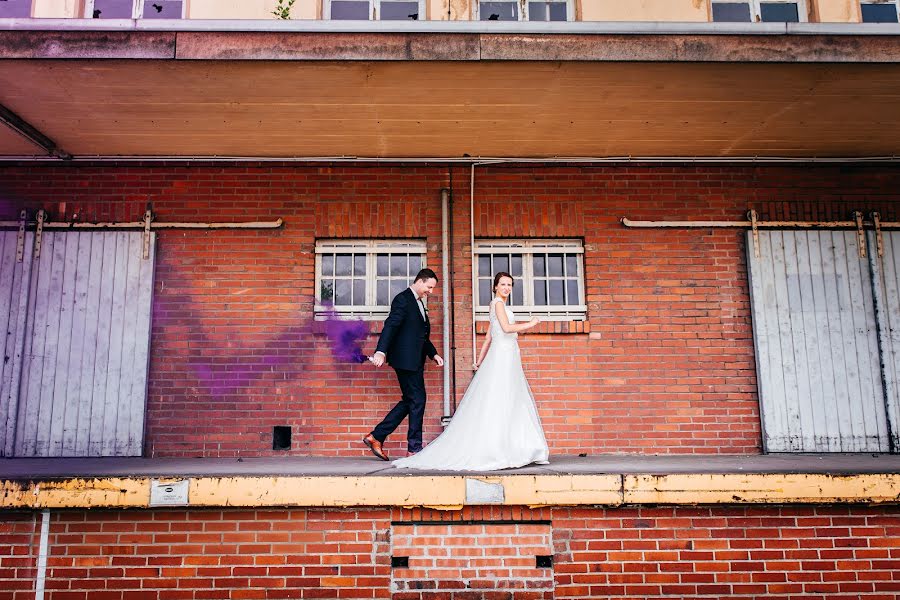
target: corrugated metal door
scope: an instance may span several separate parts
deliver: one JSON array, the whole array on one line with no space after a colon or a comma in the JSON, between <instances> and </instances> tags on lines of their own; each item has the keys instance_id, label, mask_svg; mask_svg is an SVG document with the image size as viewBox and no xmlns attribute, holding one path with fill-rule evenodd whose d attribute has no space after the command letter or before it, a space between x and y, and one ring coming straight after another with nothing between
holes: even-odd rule
<instances>
[{"instance_id":1,"label":"corrugated metal door","mask_svg":"<svg viewBox=\"0 0 900 600\"><path fill-rule=\"evenodd\" d=\"M15 456L134 456L141 455L145 413L155 239L151 239L150 260L143 260L142 232L81 232L43 232L41 254L31 262L30 284L27 289L27 324L25 328L13 441L7 436L4 447Z\"/></svg>"},{"instance_id":2,"label":"corrugated metal door","mask_svg":"<svg viewBox=\"0 0 900 600\"><path fill-rule=\"evenodd\" d=\"M880 452L890 450L869 261L859 256L856 231L760 231L758 258L753 251L752 233L748 232L748 247L753 323L765 450L771 452Z\"/></svg>"},{"instance_id":3,"label":"corrugated metal door","mask_svg":"<svg viewBox=\"0 0 900 600\"><path fill-rule=\"evenodd\" d=\"M880 347L882 354L883 376L892 450L896 452L900 447L900 378L900 231L882 232L883 248L883 256L879 257L877 250L877 239L874 232L868 232L871 262L874 279L874 290Z\"/></svg>"},{"instance_id":4,"label":"corrugated metal door","mask_svg":"<svg viewBox=\"0 0 900 600\"><path fill-rule=\"evenodd\" d=\"M0 365L0 437L3 441L0 445L0 456L11 456L13 451L24 345L27 310L27 293L33 253L33 233L25 232L23 240L23 246L19 247L18 231L0 231L0 325L5 333L3 345L3 359Z\"/></svg>"}]
</instances>

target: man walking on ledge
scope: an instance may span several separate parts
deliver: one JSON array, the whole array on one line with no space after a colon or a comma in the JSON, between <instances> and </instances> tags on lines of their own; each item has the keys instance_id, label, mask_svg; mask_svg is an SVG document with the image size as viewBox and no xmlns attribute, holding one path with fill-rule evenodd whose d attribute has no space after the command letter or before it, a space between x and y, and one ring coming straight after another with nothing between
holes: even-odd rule
<instances>
[{"instance_id":1,"label":"man walking on ledge","mask_svg":"<svg viewBox=\"0 0 900 600\"><path fill-rule=\"evenodd\" d=\"M419 271L412 285L400 293L392 300L390 313L385 321L372 361L379 368L387 361L396 372L401 392L402 398L373 430L362 439L376 457L386 461L390 460L381 447L385 440L408 415L408 456L416 453L422 449L422 429L426 398L424 379L425 357L432 358L440 368L444 363L430 340L430 324L423 300L434 290L438 280L434 270L425 268Z\"/></svg>"}]
</instances>

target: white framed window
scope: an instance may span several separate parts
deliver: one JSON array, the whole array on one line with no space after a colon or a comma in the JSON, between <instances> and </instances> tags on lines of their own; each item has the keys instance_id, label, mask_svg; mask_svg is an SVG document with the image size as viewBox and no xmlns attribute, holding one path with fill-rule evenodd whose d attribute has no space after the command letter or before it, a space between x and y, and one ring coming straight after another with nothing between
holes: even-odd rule
<instances>
[{"instance_id":1,"label":"white framed window","mask_svg":"<svg viewBox=\"0 0 900 600\"><path fill-rule=\"evenodd\" d=\"M574 21L574 0L483 0L476 3L478 13L476 19L484 21L496 20L501 21Z\"/></svg>"},{"instance_id":2,"label":"white framed window","mask_svg":"<svg viewBox=\"0 0 900 600\"><path fill-rule=\"evenodd\" d=\"M492 288L494 275L502 271L510 273L514 279L514 286L509 303L518 317L537 316L547 320L585 320L587 309L585 299L583 258L584 250L583 242L579 240L536 239L530 240L510 240L482 239L475 242L477 291L476 306L476 320L487 320L490 302L494 296Z\"/></svg>"},{"instance_id":3,"label":"white framed window","mask_svg":"<svg viewBox=\"0 0 900 600\"><path fill-rule=\"evenodd\" d=\"M425 20L425 0L325 0L324 7L324 18L328 20Z\"/></svg>"},{"instance_id":4,"label":"white framed window","mask_svg":"<svg viewBox=\"0 0 900 600\"><path fill-rule=\"evenodd\" d=\"M85 0L85 18L110 19L181 19L185 17L184 11L186 2L182 0Z\"/></svg>"},{"instance_id":5,"label":"white framed window","mask_svg":"<svg viewBox=\"0 0 900 600\"><path fill-rule=\"evenodd\" d=\"M748 0L744 1L712 0L712 21L717 22L807 22L807 11L806 0Z\"/></svg>"},{"instance_id":6,"label":"white framed window","mask_svg":"<svg viewBox=\"0 0 900 600\"><path fill-rule=\"evenodd\" d=\"M379 320L385 318L389 312L391 300L413 282L416 275L425 265L426 242L418 240L319 240L316 244L315 272L316 276L316 313L331 309L340 314L370 320Z\"/></svg>"},{"instance_id":7,"label":"white framed window","mask_svg":"<svg viewBox=\"0 0 900 600\"><path fill-rule=\"evenodd\" d=\"M32 0L0 0L0 18L30 18L32 9Z\"/></svg>"},{"instance_id":8,"label":"white framed window","mask_svg":"<svg viewBox=\"0 0 900 600\"><path fill-rule=\"evenodd\" d=\"M898 23L898 4L897 0L869 0L860 2L861 14L861 19L863 23Z\"/></svg>"}]
</instances>

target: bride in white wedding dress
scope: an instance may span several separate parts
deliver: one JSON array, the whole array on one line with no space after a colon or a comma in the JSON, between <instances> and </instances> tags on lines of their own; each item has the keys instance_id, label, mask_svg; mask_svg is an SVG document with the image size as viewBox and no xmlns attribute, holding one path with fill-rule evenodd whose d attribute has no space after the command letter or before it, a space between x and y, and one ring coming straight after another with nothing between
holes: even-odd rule
<instances>
[{"instance_id":1,"label":"bride in white wedding dress","mask_svg":"<svg viewBox=\"0 0 900 600\"><path fill-rule=\"evenodd\" d=\"M539 322L536 318L524 323L516 323L514 313L506 304L513 287L513 279L508 273L500 272L494 278L495 297L490 304L490 326L476 364L477 371L450 423L441 435L416 454L392 462L395 467L431 470L488 471L519 467L534 463L547 464L549 452L533 396L523 371L517 339L518 332L533 328Z\"/></svg>"}]
</instances>

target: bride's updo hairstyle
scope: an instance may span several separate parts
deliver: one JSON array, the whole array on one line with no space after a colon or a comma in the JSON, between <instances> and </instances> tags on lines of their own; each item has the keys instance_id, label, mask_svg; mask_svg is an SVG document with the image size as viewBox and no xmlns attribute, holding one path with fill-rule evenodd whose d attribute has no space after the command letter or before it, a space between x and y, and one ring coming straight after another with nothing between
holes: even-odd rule
<instances>
[{"instance_id":1,"label":"bride's updo hairstyle","mask_svg":"<svg viewBox=\"0 0 900 600\"><path fill-rule=\"evenodd\" d=\"M510 278L514 288L515 282L513 277L509 273L501 271L495 274L492 291L495 293L498 285L501 278L505 277Z\"/></svg>"}]
</instances>

